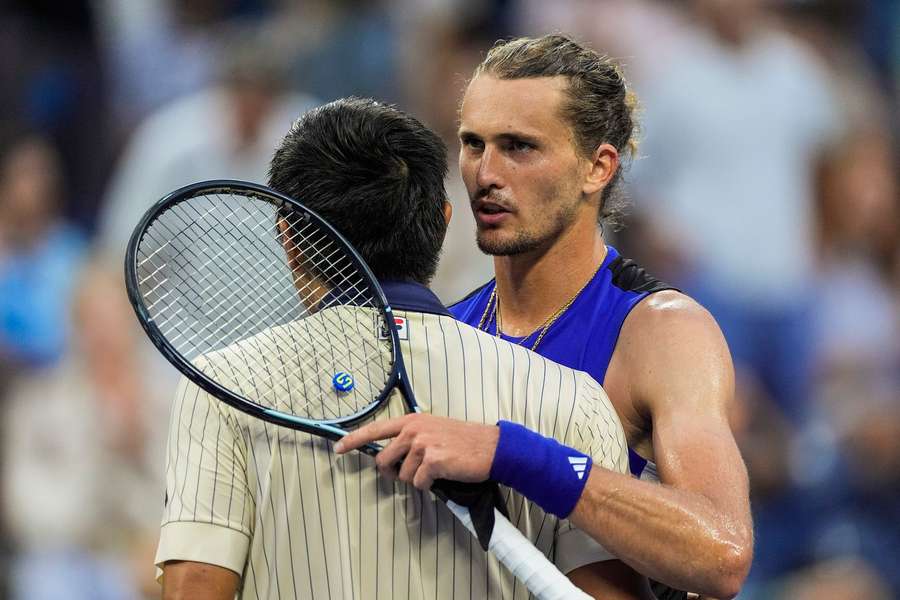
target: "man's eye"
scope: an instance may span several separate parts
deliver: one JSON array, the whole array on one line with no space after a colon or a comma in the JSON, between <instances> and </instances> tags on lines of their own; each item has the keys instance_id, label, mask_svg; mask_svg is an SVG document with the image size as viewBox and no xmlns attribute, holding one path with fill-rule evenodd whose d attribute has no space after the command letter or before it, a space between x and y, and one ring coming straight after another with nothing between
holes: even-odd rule
<instances>
[{"instance_id":1,"label":"man's eye","mask_svg":"<svg viewBox=\"0 0 900 600\"><path fill-rule=\"evenodd\" d=\"M521 141L512 141L509 146L512 151L517 152L526 152L535 149L533 145L529 143Z\"/></svg>"},{"instance_id":2,"label":"man's eye","mask_svg":"<svg viewBox=\"0 0 900 600\"><path fill-rule=\"evenodd\" d=\"M464 138L462 141L464 145L468 147L476 150L480 150L484 148L484 143L480 140L473 138Z\"/></svg>"}]
</instances>

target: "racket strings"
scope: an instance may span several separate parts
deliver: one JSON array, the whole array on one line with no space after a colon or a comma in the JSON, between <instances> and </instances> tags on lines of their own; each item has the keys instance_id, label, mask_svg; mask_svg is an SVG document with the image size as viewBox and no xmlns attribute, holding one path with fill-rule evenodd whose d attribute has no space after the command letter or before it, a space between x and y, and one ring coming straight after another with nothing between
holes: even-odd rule
<instances>
[{"instance_id":1,"label":"racket strings","mask_svg":"<svg viewBox=\"0 0 900 600\"><path fill-rule=\"evenodd\" d=\"M199 292L198 296L208 298L205 309L216 313L238 300L238 294L244 291L233 287L232 293L222 295L221 290L225 289L224 285L225 281L215 271L208 268L212 260L207 260L201 269L202 274L197 280L197 285L202 286L206 284ZM227 321L219 323L222 330L226 330L247 325L260 317L264 306L260 306L255 313L244 315L244 321L237 323L232 322L239 316L238 312ZM224 247L212 259L216 259L223 255L234 255L234 251L240 248ZM157 323L161 328L165 328L168 322L179 315L173 314ZM262 265L263 260L258 260L256 264L244 264L246 268L253 270L259 269ZM292 298L287 297L275 309L284 309ZM183 334L178 333L170 337L170 341L177 341ZM240 261L243 254L236 254L236 258ZM196 309L200 308L196 303L192 303L192 307ZM150 289L145 293L149 296L154 290ZM170 237L172 232L166 231L166 237ZM148 306L153 309L155 302ZM215 280L209 282L209 277ZM244 221L238 224L245 225ZM176 263L176 266L184 267ZM165 298L160 296L160 300ZM254 290L258 292L263 290Z\"/></svg>"},{"instance_id":2,"label":"racket strings","mask_svg":"<svg viewBox=\"0 0 900 600\"><path fill-rule=\"evenodd\" d=\"M259 309L256 312L252 314L242 322L238 325L244 325L248 322L253 321L257 319L259 315ZM234 319L233 317L229 322L226 323L226 328L231 329L235 326ZM245 355L244 359L248 362L252 362L248 357L254 356L252 355L254 354L245 352L244 355ZM293 398L294 394L290 393L289 389L283 389L274 391L285 391L289 392L287 396ZM268 365L262 364L252 365L258 369L266 367ZM238 370L231 367L231 372L238 372ZM342 282L346 282L346 278L342 278ZM266 394L263 394L263 399L265 399ZM294 407L294 413L298 410ZM272 401L268 399L268 403L271 403ZM255 387L260 388L257 384ZM236 383L232 380L232 384ZM277 380L282 380L282 377ZM252 265L255 267L258 265ZM286 388L289 386L284 386ZM338 415L334 415L335 417Z\"/></svg>"},{"instance_id":3,"label":"racket strings","mask_svg":"<svg viewBox=\"0 0 900 600\"><path fill-rule=\"evenodd\" d=\"M310 366L310 362L314 360L318 361L318 357L313 356L304 360L299 361L304 368L305 366L305 370L308 371ZM257 313L253 313L249 316L252 318L244 319L246 320L240 324L242 325L249 321L256 319L258 316L259 311L255 312ZM230 327L233 327L234 323L230 322L226 324ZM263 332L266 333L273 333L271 332L275 330L269 330L269 332ZM297 408L293 407L294 412L297 412ZM293 399L294 394L290 394L290 398L291 396ZM351 354L353 354L352 351ZM346 279L345 277L344 280ZM284 341L283 339L282 342Z\"/></svg>"},{"instance_id":4,"label":"racket strings","mask_svg":"<svg viewBox=\"0 0 900 600\"><path fill-rule=\"evenodd\" d=\"M221 291L226 289L226 282L216 270L208 269L213 260L207 260L200 270L201 274L196 281L193 290L194 294L186 294L178 298L189 302L194 310L204 310L216 314L239 299L237 296L244 290L236 286L231 286L231 292L224 295ZM176 311L167 317L159 320L157 324L165 333L168 325L180 316ZM218 324L220 330L227 331L235 325L232 321L241 313L236 313L231 318ZM174 288L147 306L152 310L157 303L178 292L179 288ZM176 332L172 335L166 335L171 342L177 342L184 336L184 332ZM192 338L185 338L184 343L190 345L197 338L202 336L203 332L199 331ZM228 250L235 250L227 247L220 250L213 258L216 259L227 254ZM182 269L186 266L175 261L174 267ZM204 306L192 301L192 297L200 299ZM198 258L202 257L189 249L185 254L193 254ZM244 265L251 269L260 268L258 265ZM251 316L248 316L244 323L237 324L238 326L245 325ZM150 297L151 289L145 293ZM188 323L188 329L192 329ZM192 350L200 350L199 347Z\"/></svg>"},{"instance_id":5,"label":"racket strings","mask_svg":"<svg viewBox=\"0 0 900 600\"><path fill-rule=\"evenodd\" d=\"M158 327L174 348L209 378L261 406L312 419L335 420L366 410L385 386L392 367L392 342L379 335L384 324L379 304L369 284L340 245L322 233L318 225L295 218L279 231L277 207L257 197L211 195L192 198L169 207L145 232L138 249L138 282L147 308ZM331 379L341 370L350 373L356 385L349 391L337 393Z\"/></svg>"}]
</instances>

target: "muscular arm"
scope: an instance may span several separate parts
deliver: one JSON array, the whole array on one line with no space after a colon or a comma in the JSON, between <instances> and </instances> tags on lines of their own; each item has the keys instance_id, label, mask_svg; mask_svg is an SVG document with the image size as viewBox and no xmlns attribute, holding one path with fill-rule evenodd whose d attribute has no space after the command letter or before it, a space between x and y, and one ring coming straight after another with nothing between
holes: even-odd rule
<instances>
[{"instance_id":1,"label":"muscular arm","mask_svg":"<svg viewBox=\"0 0 900 600\"><path fill-rule=\"evenodd\" d=\"M166 563L163 568L163 600L233 600L237 591L240 579L238 574L222 567L203 563L187 561L172 561Z\"/></svg>"},{"instance_id":2,"label":"muscular arm","mask_svg":"<svg viewBox=\"0 0 900 600\"><path fill-rule=\"evenodd\" d=\"M570 520L638 572L673 587L720 599L736 596L751 565L752 534L747 473L728 423L727 414L733 399L733 369L725 341L710 314L681 294L662 292L636 308L625 323L613 361L626 366L619 371L635 410L652 418L654 454L662 486L594 466ZM497 426L463 423L429 415L410 415L370 424L348 435L339 451L347 451L369 441L394 438L376 460L382 471L389 474L402 459L399 478L426 490L436 478L481 482L488 477L498 440Z\"/></svg>"},{"instance_id":3,"label":"muscular arm","mask_svg":"<svg viewBox=\"0 0 900 600\"><path fill-rule=\"evenodd\" d=\"M749 569L752 555L752 532L747 473L726 418L733 396L733 371L727 347L711 315L681 294L667 293L637 308L626 322L613 361L623 366L627 390L635 409L652 418L654 455L663 486L634 479L601 469L593 469L582 496L570 519L615 555L641 573L674 587L722 598L736 596Z\"/></svg>"}]
</instances>

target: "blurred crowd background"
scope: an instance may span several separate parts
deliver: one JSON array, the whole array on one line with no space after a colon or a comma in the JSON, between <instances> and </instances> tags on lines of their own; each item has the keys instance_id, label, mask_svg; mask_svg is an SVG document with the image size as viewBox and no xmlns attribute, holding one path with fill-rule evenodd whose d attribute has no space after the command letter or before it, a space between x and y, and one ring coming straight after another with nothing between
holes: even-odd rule
<instances>
[{"instance_id":1,"label":"blurred crowd background","mask_svg":"<svg viewBox=\"0 0 900 600\"><path fill-rule=\"evenodd\" d=\"M164 193L197 180L221 177L264 181L270 153L295 118L309 107L352 93L392 102L418 116L444 137L454 156L457 102L472 69L496 38L566 31L621 61L642 103L641 150L626 173L629 207L622 229L607 229L608 240L656 274L692 294L711 310L726 333L740 375L734 427L750 470L756 529L755 564L740 599L900 599L900 207L899 192L900 3L890 0L393 0L373 1L203 0L6 0L0 4L0 553L0 598L125 600L159 597L152 566L163 492L163 445L175 375L144 341L124 296L121 268L125 244L141 213ZM477 252L464 188L454 164L446 186L456 209L435 290L448 303L491 277L491 261Z\"/></svg>"}]
</instances>

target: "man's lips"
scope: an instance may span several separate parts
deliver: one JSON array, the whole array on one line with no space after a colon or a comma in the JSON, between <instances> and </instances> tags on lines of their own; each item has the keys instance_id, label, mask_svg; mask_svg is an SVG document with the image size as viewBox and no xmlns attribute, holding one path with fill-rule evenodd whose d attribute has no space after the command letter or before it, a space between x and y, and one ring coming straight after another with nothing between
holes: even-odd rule
<instances>
[{"instance_id":1,"label":"man's lips","mask_svg":"<svg viewBox=\"0 0 900 600\"><path fill-rule=\"evenodd\" d=\"M473 205L473 212L478 223L486 225L495 225L500 223L513 212L502 204L486 200L478 200Z\"/></svg>"}]
</instances>

